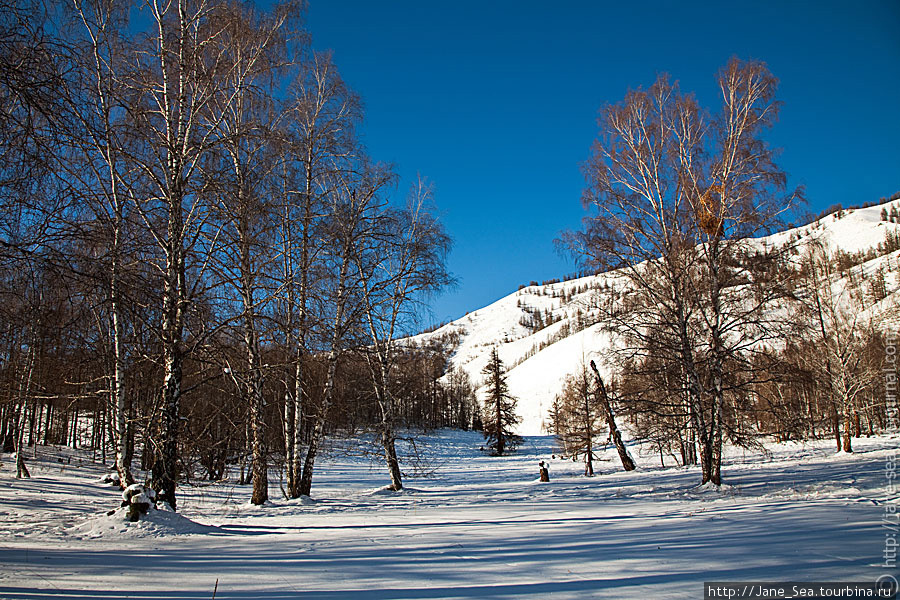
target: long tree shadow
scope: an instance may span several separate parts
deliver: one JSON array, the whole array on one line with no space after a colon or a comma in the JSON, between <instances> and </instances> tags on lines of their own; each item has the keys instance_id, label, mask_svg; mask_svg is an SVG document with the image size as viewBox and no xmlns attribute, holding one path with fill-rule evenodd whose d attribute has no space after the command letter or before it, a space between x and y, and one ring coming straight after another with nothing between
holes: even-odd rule
<instances>
[{"instance_id":1,"label":"long tree shadow","mask_svg":"<svg viewBox=\"0 0 900 600\"><path fill-rule=\"evenodd\" d=\"M41 571L74 570L87 580L114 582L124 570L142 569L155 578L164 573L183 578L190 589L204 579L247 581L265 589L246 590L222 584L216 598L352 598L356 600L438 598L510 598L568 594L572 597L629 597L628 587L694 585L699 596L703 580L765 580L789 575L801 580L836 572L862 576L880 551L877 519L861 520L869 511L858 510L851 521L844 507L825 502L802 506L785 502L760 505L750 514L742 506L717 506L701 514L661 515L655 518L542 515L529 519L461 520L434 520L418 523L365 526L355 525L331 527L332 535L319 535L324 529L309 529L309 535L267 537L271 530L254 530L253 543L202 545L201 552L189 537L183 547L177 541L163 549L122 548L46 548L25 553L20 549L0 548L0 565L12 572L35 572L38 585ZM184 600L211 596L208 591L102 591L66 589L65 580L56 579L64 590L0 588L0 598L154 598ZM663 567L665 573L628 574L637 565L657 565L660 556L674 562ZM319 587L326 586L331 570L340 575L333 589L306 590L301 583L311 575ZM274 581L288 573L299 590L286 591ZM577 580L562 568L583 564L586 559L591 566L577 569ZM546 566L544 581L532 581ZM409 582L409 588L396 589L397 582ZM430 535L428 530L444 530L442 534Z\"/></svg>"}]
</instances>

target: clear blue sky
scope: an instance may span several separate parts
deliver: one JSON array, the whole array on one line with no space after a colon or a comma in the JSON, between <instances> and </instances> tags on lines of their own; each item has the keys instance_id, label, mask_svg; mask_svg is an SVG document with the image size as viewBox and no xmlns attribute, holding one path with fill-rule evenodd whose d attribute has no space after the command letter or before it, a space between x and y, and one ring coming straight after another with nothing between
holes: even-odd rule
<instances>
[{"instance_id":1,"label":"clear blue sky","mask_svg":"<svg viewBox=\"0 0 900 600\"><path fill-rule=\"evenodd\" d=\"M579 200L584 181L580 169L597 132L596 115L602 104L619 101L628 89L651 84L658 72L667 72L708 107L715 101L714 74L731 56L764 60L780 82L781 119L767 138L783 151L780 162L794 185L805 184L811 213L837 203L858 204L900 191L900 0L862 1L653 2L535 2L526 0L434 1L311 0L306 22L316 49L332 49L345 80L362 96L366 107L365 142L373 159L396 163L403 182L396 193L403 194L418 172L432 180L436 204L455 245L448 263L460 285L435 299L427 323L455 319L516 290L519 284L558 277L577 269L572 260L555 253L552 240L564 229L577 228L584 213Z\"/></svg>"}]
</instances>

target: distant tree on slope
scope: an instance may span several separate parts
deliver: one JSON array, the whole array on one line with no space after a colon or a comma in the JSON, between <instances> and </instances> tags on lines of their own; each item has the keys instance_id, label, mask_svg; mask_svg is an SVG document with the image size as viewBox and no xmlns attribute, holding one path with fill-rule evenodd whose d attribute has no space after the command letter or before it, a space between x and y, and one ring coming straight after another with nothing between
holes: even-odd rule
<instances>
[{"instance_id":1,"label":"distant tree on slope","mask_svg":"<svg viewBox=\"0 0 900 600\"><path fill-rule=\"evenodd\" d=\"M487 445L495 455L502 456L505 452L514 450L523 440L512 430L520 421L515 412L517 399L509 394L505 374L505 369L495 347L491 353L489 361L482 373L486 378L487 395L485 399L483 416L484 436L487 441Z\"/></svg>"}]
</instances>

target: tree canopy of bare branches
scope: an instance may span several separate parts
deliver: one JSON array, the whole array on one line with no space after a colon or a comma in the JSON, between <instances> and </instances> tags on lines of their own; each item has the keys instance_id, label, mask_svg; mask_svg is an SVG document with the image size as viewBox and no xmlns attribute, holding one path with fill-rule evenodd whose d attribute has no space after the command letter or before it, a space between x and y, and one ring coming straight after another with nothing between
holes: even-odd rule
<instances>
[{"instance_id":1,"label":"tree canopy of bare branches","mask_svg":"<svg viewBox=\"0 0 900 600\"><path fill-rule=\"evenodd\" d=\"M679 374L674 395L684 399L702 450L703 482L720 483L724 407L749 381L747 355L767 340L779 337L779 325L769 309L790 291L777 261L787 249L756 249L747 239L777 230L785 213L800 199L800 192L785 192L786 175L775 164L775 153L761 137L777 116L776 81L763 63L732 60L717 74L722 106L711 116L664 74L650 87L629 92L621 103L604 107L599 120L600 134L584 172L589 183L582 200L590 212L581 231L565 234L561 243L599 270L617 270L622 275L615 299L606 303L605 321L622 342L619 362L652 363Z\"/></svg>"}]
</instances>

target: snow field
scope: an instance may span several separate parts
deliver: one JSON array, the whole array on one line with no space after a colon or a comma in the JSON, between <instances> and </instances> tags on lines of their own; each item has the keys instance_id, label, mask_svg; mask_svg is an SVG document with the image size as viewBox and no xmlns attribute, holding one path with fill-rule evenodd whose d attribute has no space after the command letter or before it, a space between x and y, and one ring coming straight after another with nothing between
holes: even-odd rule
<instances>
[{"instance_id":1,"label":"snow field","mask_svg":"<svg viewBox=\"0 0 900 600\"><path fill-rule=\"evenodd\" d=\"M478 451L483 439L475 432L440 431L424 437L428 477L405 480L409 488L398 494L383 491L388 480L382 466L341 452L324 461L313 484L314 499L278 500L260 508L249 504L250 487L230 484L180 488L180 512L152 511L148 520L128 524L120 514L105 515L120 503L121 491L97 481L105 469L87 460L61 466L51 459L53 448L43 448L31 463L32 480L15 481L13 464L5 459L0 473L0 598L137 598L184 599L215 598L406 599L455 598L698 598L704 581L870 581L882 574L884 503L897 503L897 491L889 492L884 467L900 445L898 435L858 439L854 455L834 454L830 439L810 444L771 444L766 453L729 450L722 489L698 487L698 468L659 467L659 457L632 449L642 468L624 474L611 448L597 465L601 474L590 479L581 476L582 464L550 457L554 451L551 437L529 437L516 456L491 458ZM551 483L538 483L538 460L550 460ZM275 478L271 497L279 498Z\"/></svg>"}]
</instances>

